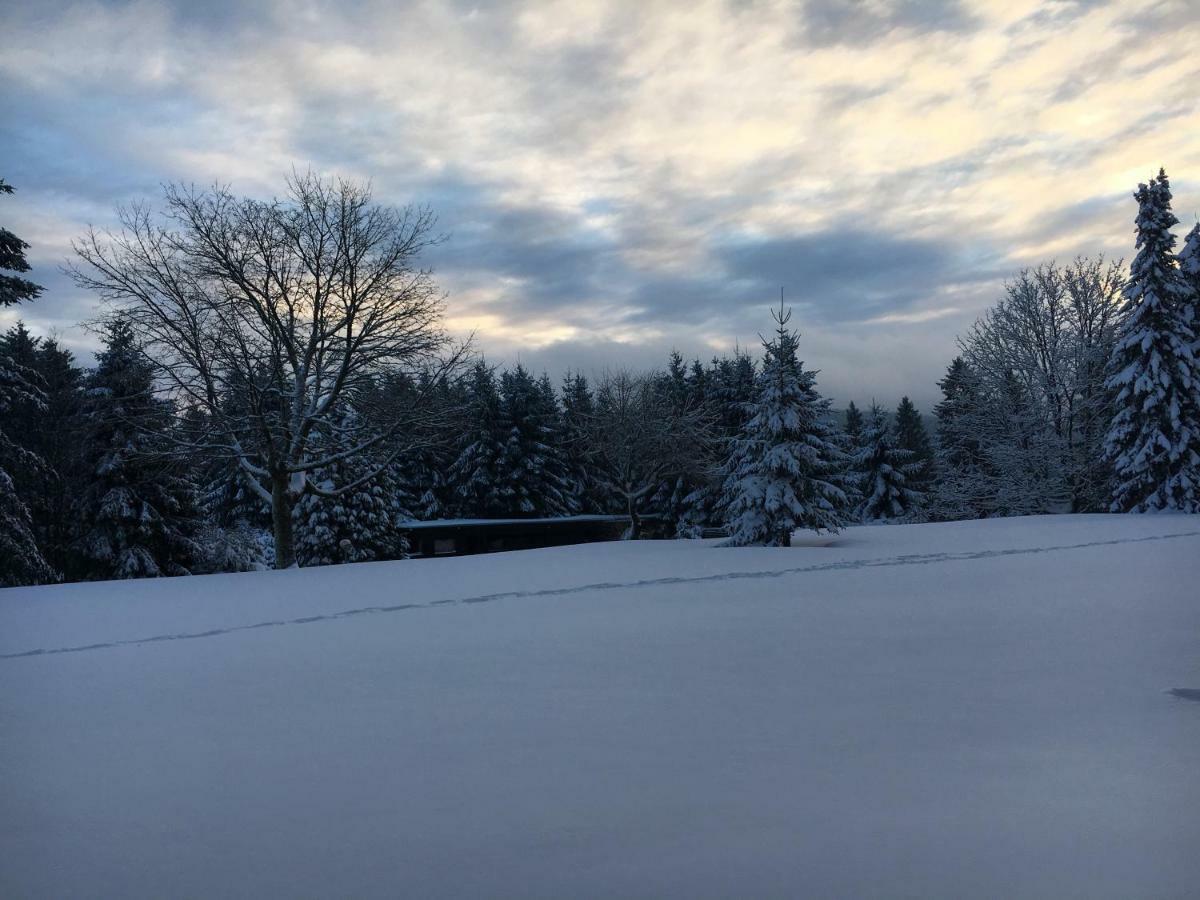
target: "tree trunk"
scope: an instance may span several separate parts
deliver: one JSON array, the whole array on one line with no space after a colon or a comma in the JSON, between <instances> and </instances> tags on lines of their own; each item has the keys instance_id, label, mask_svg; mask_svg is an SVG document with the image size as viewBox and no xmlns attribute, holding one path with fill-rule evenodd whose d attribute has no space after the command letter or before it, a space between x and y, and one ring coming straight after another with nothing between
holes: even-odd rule
<instances>
[{"instance_id":1,"label":"tree trunk","mask_svg":"<svg viewBox=\"0 0 1200 900\"><path fill-rule=\"evenodd\" d=\"M627 507L630 520L630 527L628 533L628 539L633 541L641 538L641 523L636 508L637 502L632 495L627 495Z\"/></svg>"},{"instance_id":2,"label":"tree trunk","mask_svg":"<svg viewBox=\"0 0 1200 900\"><path fill-rule=\"evenodd\" d=\"M292 499L288 489L287 475L281 473L272 477L272 517L275 548L275 567L280 570L296 566L293 531L292 510Z\"/></svg>"}]
</instances>

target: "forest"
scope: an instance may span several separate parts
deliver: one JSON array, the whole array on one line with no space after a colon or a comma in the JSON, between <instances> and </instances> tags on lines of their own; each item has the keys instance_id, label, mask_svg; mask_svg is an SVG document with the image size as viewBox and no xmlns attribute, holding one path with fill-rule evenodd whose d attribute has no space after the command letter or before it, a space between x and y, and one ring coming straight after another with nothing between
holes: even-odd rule
<instances>
[{"instance_id":1,"label":"forest","mask_svg":"<svg viewBox=\"0 0 1200 900\"><path fill-rule=\"evenodd\" d=\"M445 299L421 256L438 238L432 209L379 205L362 183L294 174L281 200L252 200L219 188L166 187L161 206L124 206L116 229L79 238L69 272L99 303L96 365L86 369L52 337L35 336L19 321L0 336L0 585L166 576L404 558L406 525L421 519L628 515L627 537L691 538L720 527L731 545L787 545L795 528L835 531L849 523L922 522L1066 512L1200 512L1200 223L1179 239L1165 172L1138 187L1133 263L1087 257L1016 271L992 306L948 350L939 403L923 412L905 395L840 409L822 395L790 311L780 303L758 352L689 360L675 352L654 371L569 372L560 382L521 366L499 369L444 329ZM0 307L35 302L42 289L27 277L24 240L0 229Z\"/></svg>"}]
</instances>

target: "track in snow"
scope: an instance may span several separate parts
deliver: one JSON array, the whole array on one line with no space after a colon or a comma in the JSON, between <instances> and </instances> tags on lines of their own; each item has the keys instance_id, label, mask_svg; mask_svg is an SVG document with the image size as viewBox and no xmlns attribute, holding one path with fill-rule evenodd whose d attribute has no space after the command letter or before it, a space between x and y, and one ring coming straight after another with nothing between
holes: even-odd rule
<instances>
[{"instance_id":1,"label":"track in snow","mask_svg":"<svg viewBox=\"0 0 1200 900\"><path fill-rule=\"evenodd\" d=\"M0 654L2 660L120 648L169 641L198 639L261 629L331 621L364 615L400 612L406 610L491 602L496 600L555 596L597 591L620 590L749 579L769 579L814 572L933 564L1020 555L1030 555L1200 536L1199 530L1169 534L1033 548L926 554L911 554L868 560L854 560L761 571L742 571L699 576L672 576L624 582L601 582L576 586L525 591L510 591L437 601L356 608L333 613L219 628L204 631L170 634L76 646L22 651Z\"/></svg>"}]
</instances>

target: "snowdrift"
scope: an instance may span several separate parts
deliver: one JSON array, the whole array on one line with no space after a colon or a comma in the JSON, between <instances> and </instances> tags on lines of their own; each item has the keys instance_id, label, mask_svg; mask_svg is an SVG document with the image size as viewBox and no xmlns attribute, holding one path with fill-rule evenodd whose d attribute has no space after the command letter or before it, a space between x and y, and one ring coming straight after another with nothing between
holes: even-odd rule
<instances>
[{"instance_id":1,"label":"snowdrift","mask_svg":"<svg viewBox=\"0 0 1200 900\"><path fill-rule=\"evenodd\" d=\"M0 892L5 896L546 896L1187 896L1200 880L1200 706L1185 693L1200 687L1200 518L1063 516L932 525L857 528L785 549L717 549L712 542L616 542L493 555L252 574L0 590L0 840Z\"/></svg>"}]
</instances>

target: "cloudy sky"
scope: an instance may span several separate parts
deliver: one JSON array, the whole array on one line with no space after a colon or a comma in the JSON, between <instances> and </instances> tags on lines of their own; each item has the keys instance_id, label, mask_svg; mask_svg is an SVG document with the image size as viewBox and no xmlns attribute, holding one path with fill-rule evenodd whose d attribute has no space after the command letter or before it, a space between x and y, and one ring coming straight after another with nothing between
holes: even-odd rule
<instances>
[{"instance_id":1,"label":"cloudy sky","mask_svg":"<svg viewBox=\"0 0 1200 900\"><path fill-rule=\"evenodd\" d=\"M893 403L905 391L927 405L959 333L999 294L1003 280L1024 265L1081 253L1131 256L1134 187L1164 165L1172 178L1178 217L1190 228L1200 205L1200 0L808 0L796 3L718 0L527 3L181 0L70 3L1 1L5 26L0 35L0 174L19 190L0 204L4 224L32 244L31 261L47 293L18 313L39 333L55 332L87 358L92 301L57 273L71 242L88 224L108 225L116 203L157 196L162 181L228 182L240 193L271 196L292 166L371 179L379 201L431 203L450 238L430 259L448 296L448 324L457 334L474 330L490 359L550 370L659 363L671 348L702 358L755 342L782 285L801 329L803 354L828 395Z\"/></svg>"}]
</instances>

